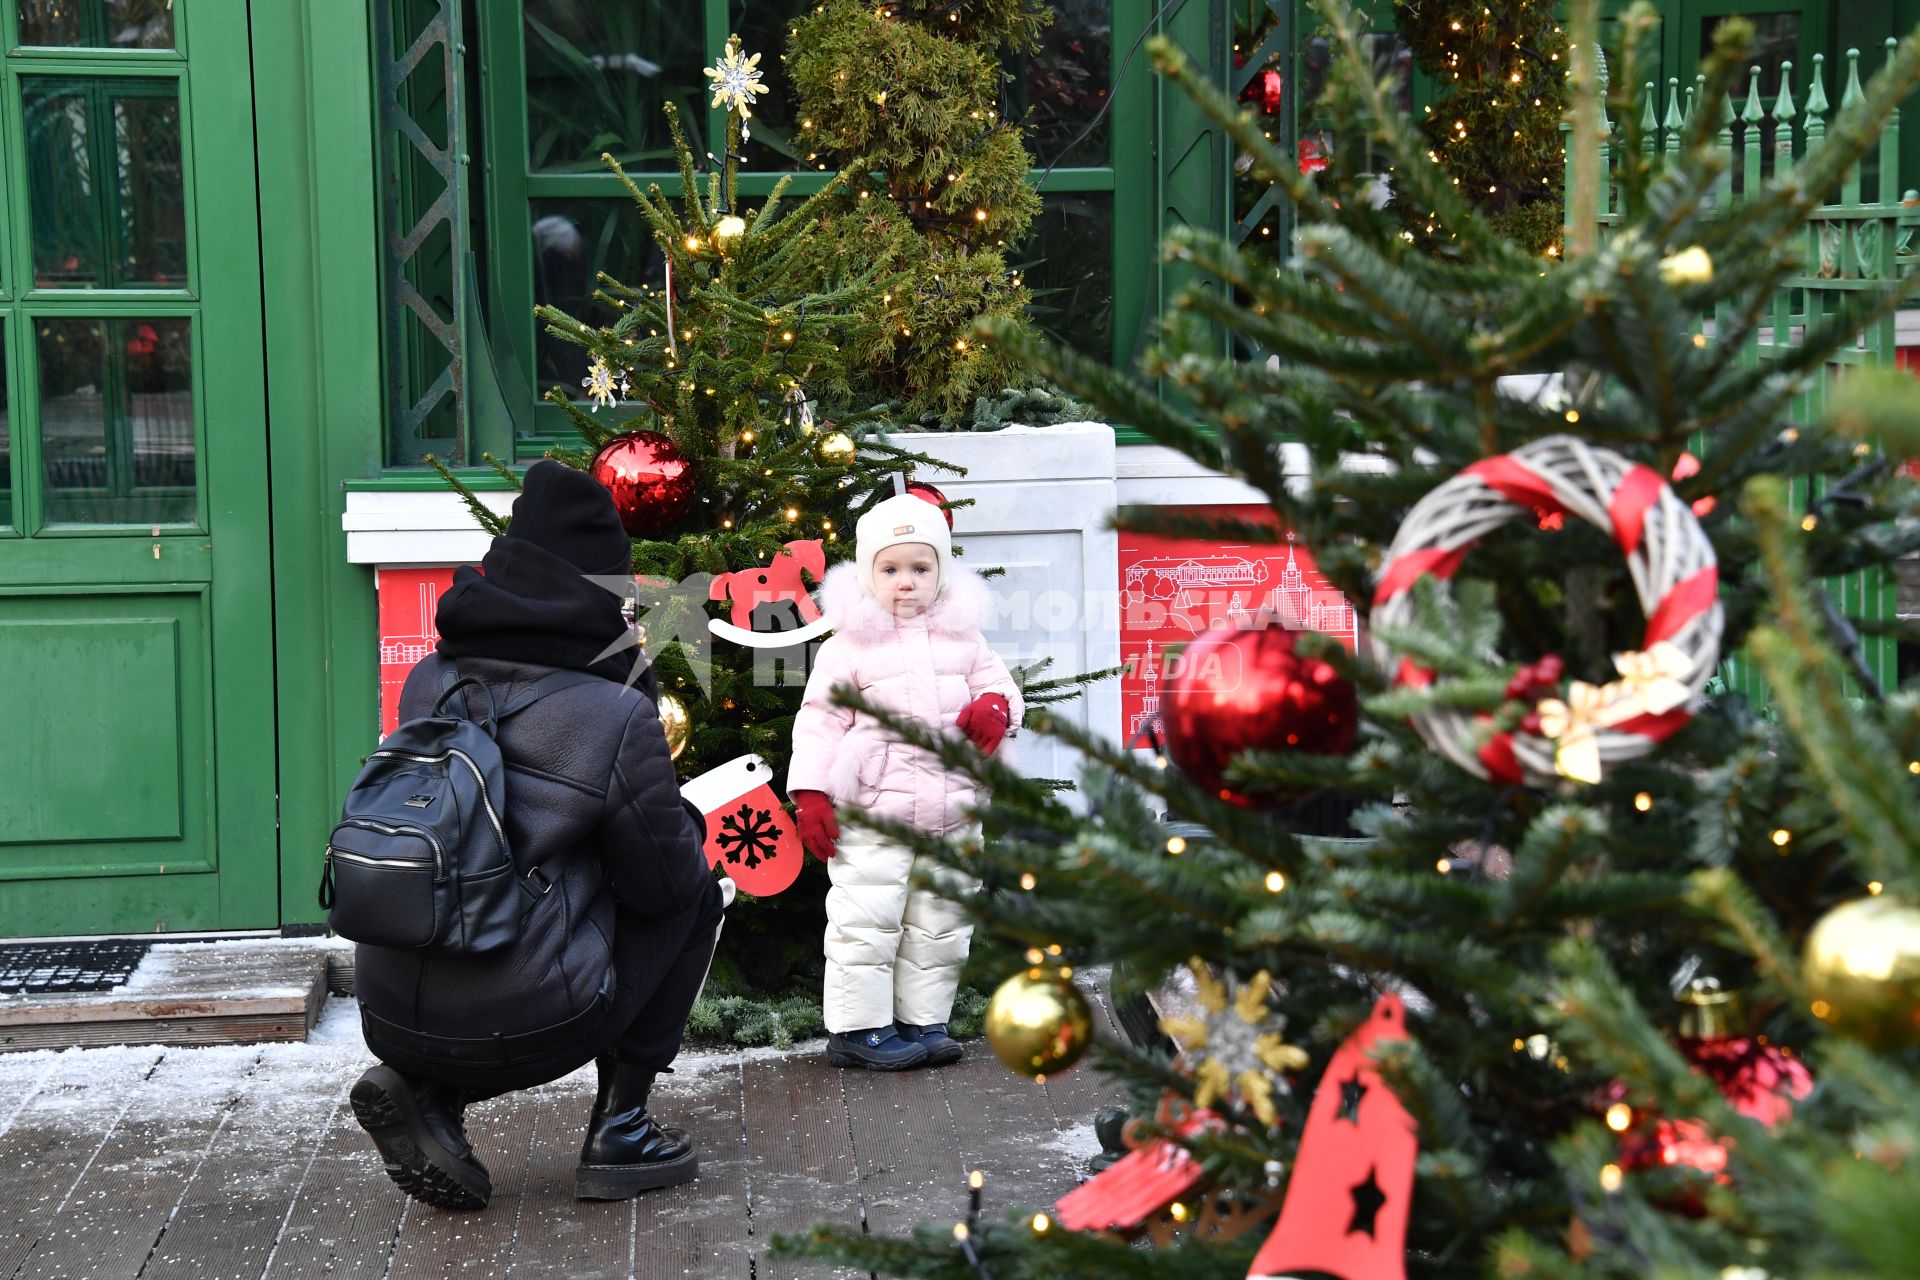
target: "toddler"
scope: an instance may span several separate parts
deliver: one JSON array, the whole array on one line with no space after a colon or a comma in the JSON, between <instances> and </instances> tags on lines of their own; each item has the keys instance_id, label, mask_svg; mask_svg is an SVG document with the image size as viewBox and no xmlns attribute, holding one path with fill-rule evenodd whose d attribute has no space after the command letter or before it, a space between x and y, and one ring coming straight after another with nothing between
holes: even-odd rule
<instances>
[{"instance_id":1,"label":"toddler","mask_svg":"<svg viewBox=\"0 0 1920 1280\"><path fill-rule=\"evenodd\" d=\"M841 838L833 809L837 802L943 836L968 825L973 783L926 752L892 740L872 718L831 704L832 687L850 683L876 706L967 737L983 753L992 754L1023 712L1020 696L1006 666L987 646L978 627L987 592L979 575L954 565L943 511L918 497L903 494L883 501L857 521L855 560L829 570L822 587L821 606L836 630L818 652L795 723L788 781L803 846L827 864L830 880L823 1007L831 1065L890 1071L953 1062L963 1053L946 1029L973 930L952 900L910 884L917 862L912 850L863 831ZM920 869L949 877L948 892L963 891L941 867Z\"/></svg>"}]
</instances>

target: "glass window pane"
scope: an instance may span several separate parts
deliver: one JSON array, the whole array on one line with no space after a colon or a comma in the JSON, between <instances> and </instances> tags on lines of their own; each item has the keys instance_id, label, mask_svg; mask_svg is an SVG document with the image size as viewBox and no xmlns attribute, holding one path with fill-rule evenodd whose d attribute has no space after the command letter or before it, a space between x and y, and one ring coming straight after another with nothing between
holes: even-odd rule
<instances>
[{"instance_id":1,"label":"glass window pane","mask_svg":"<svg viewBox=\"0 0 1920 1280\"><path fill-rule=\"evenodd\" d=\"M46 512L48 523L149 525L193 522L195 514L196 439L191 386L191 330L188 318L42 319L35 321Z\"/></svg>"},{"instance_id":2,"label":"glass window pane","mask_svg":"<svg viewBox=\"0 0 1920 1280\"><path fill-rule=\"evenodd\" d=\"M177 88L172 80L88 80L27 78L23 81L35 279L38 287L180 287L186 283L186 240Z\"/></svg>"},{"instance_id":3,"label":"glass window pane","mask_svg":"<svg viewBox=\"0 0 1920 1280\"><path fill-rule=\"evenodd\" d=\"M1298 144L1299 161L1302 172L1315 172L1345 139L1337 138L1318 103L1326 87L1333 54L1330 37L1316 33L1305 42L1301 64L1299 105L1303 121ZM1408 120L1413 116L1413 58L1410 45L1395 33L1364 34L1360 40L1370 57L1375 78L1391 81L1389 101ZM1364 136L1351 140L1366 149L1366 162L1361 167L1363 172L1377 172L1377 164L1384 164L1370 139Z\"/></svg>"},{"instance_id":4,"label":"glass window pane","mask_svg":"<svg viewBox=\"0 0 1920 1280\"><path fill-rule=\"evenodd\" d=\"M663 260L635 206L625 197L615 199L539 200L531 201L535 304L556 306L584 322L595 326L611 323L618 313L593 299L598 273L604 271L627 285L664 285ZM560 385L579 397L587 363L586 349L548 335L542 324L537 337L536 362L539 389Z\"/></svg>"},{"instance_id":5,"label":"glass window pane","mask_svg":"<svg viewBox=\"0 0 1920 1280\"><path fill-rule=\"evenodd\" d=\"M729 0L730 31L740 35L744 54L761 54L760 69L767 92L757 98L749 128L750 140L741 153L743 167L762 171L815 170L819 164L809 164L799 141L794 94L782 55L788 46L787 34L793 22L818 0Z\"/></svg>"},{"instance_id":6,"label":"glass window pane","mask_svg":"<svg viewBox=\"0 0 1920 1280\"><path fill-rule=\"evenodd\" d=\"M173 0L17 0L20 43L29 46L74 46L116 48L174 48Z\"/></svg>"},{"instance_id":7,"label":"glass window pane","mask_svg":"<svg viewBox=\"0 0 1920 1280\"><path fill-rule=\"evenodd\" d=\"M1018 263L1032 296L1030 314L1035 325L1049 336L1104 364L1112 360L1114 283L1113 278L1113 196L1108 193L1044 195L1042 213L1034 222L1027 240L1011 258Z\"/></svg>"},{"instance_id":8,"label":"glass window pane","mask_svg":"<svg viewBox=\"0 0 1920 1280\"><path fill-rule=\"evenodd\" d=\"M1055 0L1052 23L1043 29L1039 50L1008 60L1009 118L1025 120L1027 145L1040 168L1052 165L1103 167L1111 165L1111 113L1100 117L1110 93L1112 54L1111 0Z\"/></svg>"},{"instance_id":9,"label":"glass window pane","mask_svg":"<svg viewBox=\"0 0 1920 1280\"><path fill-rule=\"evenodd\" d=\"M669 100L679 104L683 124L697 156L708 150L703 31L697 8L678 0L524 0L529 162L535 171L602 171L601 152L610 152L630 170L673 170L675 162L662 105Z\"/></svg>"}]
</instances>

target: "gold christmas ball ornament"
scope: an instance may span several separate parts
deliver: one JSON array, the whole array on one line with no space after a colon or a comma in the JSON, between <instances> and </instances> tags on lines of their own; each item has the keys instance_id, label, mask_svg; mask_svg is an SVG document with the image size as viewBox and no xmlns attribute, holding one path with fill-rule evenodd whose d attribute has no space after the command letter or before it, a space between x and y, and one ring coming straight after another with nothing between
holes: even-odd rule
<instances>
[{"instance_id":1,"label":"gold christmas ball ornament","mask_svg":"<svg viewBox=\"0 0 1920 1280\"><path fill-rule=\"evenodd\" d=\"M823 435L817 446L818 455L823 462L836 465L846 465L854 460L856 449L855 443L849 435L842 431L834 430Z\"/></svg>"},{"instance_id":2,"label":"gold christmas ball ornament","mask_svg":"<svg viewBox=\"0 0 1920 1280\"><path fill-rule=\"evenodd\" d=\"M659 698L657 708L668 745L671 758L677 760L687 746L690 737L691 721L687 708L680 698L671 693L662 693Z\"/></svg>"},{"instance_id":3,"label":"gold christmas ball ornament","mask_svg":"<svg viewBox=\"0 0 1920 1280\"><path fill-rule=\"evenodd\" d=\"M1920 1044L1920 909L1879 895L1844 904L1827 913L1808 935L1804 956L1804 975L1814 1015L1837 1031L1879 1048Z\"/></svg>"},{"instance_id":4,"label":"gold christmas ball ornament","mask_svg":"<svg viewBox=\"0 0 1920 1280\"><path fill-rule=\"evenodd\" d=\"M1037 1079L1062 1072L1076 1063L1092 1042L1093 1026L1090 1007L1063 970L1047 971L1034 967L1005 980L994 993L984 1014L987 1041L1000 1060L1017 1073Z\"/></svg>"},{"instance_id":5,"label":"gold christmas ball ornament","mask_svg":"<svg viewBox=\"0 0 1920 1280\"><path fill-rule=\"evenodd\" d=\"M1713 280L1714 267L1711 257L1703 247L1696 245L1672 254L1661 261L1658 268L1661 281L1670 287L1679 287L1704 284Z\"/></svg>"},{"instance_id":6,"label":"gold christmas ball ornament","mask_svg":"<svg viewBox=\"0 0 1920 1280\"><path fill-rule=\"evenodd\" d=\"M737 215L728 214L722 217L715 223L713 233L716 243L724 247L745 233L747 225L744 219Z\"/></svg>"}]
</instances>

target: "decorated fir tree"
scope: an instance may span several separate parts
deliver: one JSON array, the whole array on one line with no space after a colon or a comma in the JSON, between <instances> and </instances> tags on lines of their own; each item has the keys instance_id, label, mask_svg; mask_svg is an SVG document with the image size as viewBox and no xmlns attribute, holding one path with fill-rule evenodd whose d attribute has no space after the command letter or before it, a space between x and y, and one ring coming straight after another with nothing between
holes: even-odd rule
<instances>
[{"instance_id":1,"label":"decorated fir tree","mask_svg":"<svg viewBox=\"0 0 1920 1280\"><path fill-rule=\"evenodd\" d=\"M997 395L1019 376L1019 366L1001 350L980 344L973 326L983 318L1021 325L1029 294L1007 262L1040 206L1025 177L1031 163L1019 125L1002 115L1000 51L1032 49L1047 12L1020 0L893 0L877 5L861 0L828 0L794 22L786 55L808 160L822 168L837 166L849 179L825 201L826 236L854 260L873 263L896 279L887 299L885 342L862 367L855 387L867 399L890 402L907 421L935 418L950 424L971 409L977 397Z\"/></svg>"},{"instance_id":2,"label":"decorated fir tree","mask_svg":"<svg viewBox=\"0 0 1920 1280\"><path fill-rule=\"evenodd\" d=\"M1394 0L1394 30L1405 40L1434 94L1416 121L1428 155L1455 179L1467 202L1481 211L1490 225L1520 246L1538 253L1556 252L1562 229L1563 124L1568 47L1561 14L1546 0ZM1450 244L1456 233L1430 199L1396 185L1392 206L1404 225L1423 243Z\"/></svg>"},{"instance_id":3,"label":"decorated fir tree","mask_svg":"<svg viewBox=\"0 0 1920 1280\"><path fill-rule=\"evenodd\" d=\"M1724 103L1745 70L1751 27L1728 21L1670 150L1639 134L1639 103L1618 95L1608 234L1597 234L1601 105L1575 81L1573 218L1564 261L1547 264L1465 196L1417 128L1388 106L1343 3L1328 1L1339 56L1327 110L1390 155L1400 188L1453 234L1441 254L1412 243L1336 168L1312 181L1164 42L1154 57L1291 196L1302 231L1279 272L1209 234L1181 232L1168 248L1217 285L1188 290L1142 372L1184 392L1175 409L1132 381L1003 329L994 339L1161 443L1256 486L1362 616L1355 650L1313 633L1227 622L1189 644L1165 682L1160 749L1133 753L1045 721L1090 758L1089 813L1075 813L1004 768L894 727L989 784L1005 837L963 850L896 828L887 834L1002 887L971 901L984 927L1031 950L988 1011L993 1048L1031 1074L1069 1069L1090 1028L1066 969L1110 965L1117 1000L1151 991L1170 1017L1091 1060L1131 1088L1133 1153L1055 1205L1000 1206L956 1184L954 1216L902 1239L823 1229L783 1248L892 1275L935 1277L1697 1277L1735 1280L1911 1274L1919 1246L1920 1010L1920 688L1889 689L1862 649L1877 625L1821 585L1920 548L1920 491L1884 446L1916 443L1912 384L1854 383L1831 408L1813 384L1920 285L1839 265L1849 286L1828 290L1796 260L1823 200L1860 193L1857 165L1920 77L1920 31L1864 86L1852 83L1776 180L1728 200ZM1122 527L1256 543L1274 538L1270 523L1127 508ZM1736 653L1772 686L1771 712L1722 684ZM1215 324L1271 354L1244 362L1212 355ZM1615 86L1638 83L1631 47L1614 56ZM1630 40L1654 25L1643 5L1621 24ZM1329 822L1305 797L1344 796Z\"/></svg>"},{"instance_id":4,"label":"decorated fir tree","mask_svg":"<svg viewBox=\"0 0 1920 1280\"><path fill-rule=\"evenodd\" d=\"M737 194L735 149L761 90L758 60L733 40L710 76L715 105L727 108L727 154L716 170L699 172L672 104L665 107L682 177L677 197L626 181L636 207L665 263L660 285L601 278L597 296L620 314L613 324L597 328L550 306L538 311L551 333L590 352L584 407L558 387L547 398L567 411L582 444L553 454L607 482L633 541L638 632L660 684L662 715L683 780L755 754L781 777L806 671L803 645L821 629L806 590L852 548L840 540L862 510L894 492L895 477L937 462L870 437L871 418L849 410L855 373L892 349L888 329L904 312L889 300L897 279L885 262L839 255L821 229L822 216L849 187L846 174L795 207L786 206L784 181L756 209L743 206ZM825 878L815 868L794 887L738 913L717 961L718 989L777 995L806 990L819 968L818 920ZM505 526L468 492L469 507L492 533ZM779 870L798 872L797 843ZM709 626L712 601L721 603L720 626ZM755 880L728 866L749 893Z\"/></svg>"}]
</instances>

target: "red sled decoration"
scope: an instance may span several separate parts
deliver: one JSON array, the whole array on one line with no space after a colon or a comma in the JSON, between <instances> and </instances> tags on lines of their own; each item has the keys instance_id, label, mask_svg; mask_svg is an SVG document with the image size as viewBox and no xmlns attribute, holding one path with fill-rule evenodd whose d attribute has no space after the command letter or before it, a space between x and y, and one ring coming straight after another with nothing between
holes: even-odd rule
<instances>
[{"instance_id":1,"label":"red sled decoration","mask_svg":"<svg viewBox=\"0 0 1920 1280\"><path fill-rule=\"evenodd\" d=\"M800 840L772 785L773 771L761 757L750 754L737 757L687 782L681 789L682 796L706 817L707 837L704 850L708 863L735 881L740 891L759 897L776 895L791 886L799 875L803 856Z\"/></svg>"},{"instance_id":2,"label":"red sled decoration","mask_svg":"<svg viewBox=\"0 0 1920 1280\"><path fill-rule=\"evenodd\" d=\"M1414 1122L1373 1067L1368 1055L1379 1044L1407 1038L1404 1004L1390 992L1379 999L1368 1020L1350 1036L1332 1058L1312 1101L1278 1224L1252 1262L1248 1280L1279 1280L1305 1272L1319 1272L1344 1280L1404 1280L1406 1232L1418 1145Z\"/></svg>"},{"instance_id":3,"label":"red sled decoration","mask_svg":"<svg viewBox=\"0 0 1920 1280\"><path fill-rule=\"evenodd\" d=\"M819 582L826 572L824 544L820 539L788 542L766 568L742 570L715 576L710 586L710 599L730 602L730 625L748 631L755 630L753 613L758 609L774 607L792 611L793 621L779 630L795 630L820 618L819 608L809 595L803 577Z\"/></svg>"},{"instance_id":4,"label":"red sled decoration","mask_svg":"<svg viewBox=\"0 0 1920 1280\"><path fill-rule=\"evenodd\" d=\"M1164 1138L1156 1138L1121 1158L1108 1168L1060 1199L1055 1206L1055 1218L1062 1227L1074 1231L1110 1231L1129 1233L1144 1229L1149 1219L1191 1191L1202 1179L1202 1167L1186 1148ZM1212 1111L1198 1110L1174 1129L1183 1138L1205 1129L1223 1127L1223 1121Z\"/></svg>"}]
</instances>

